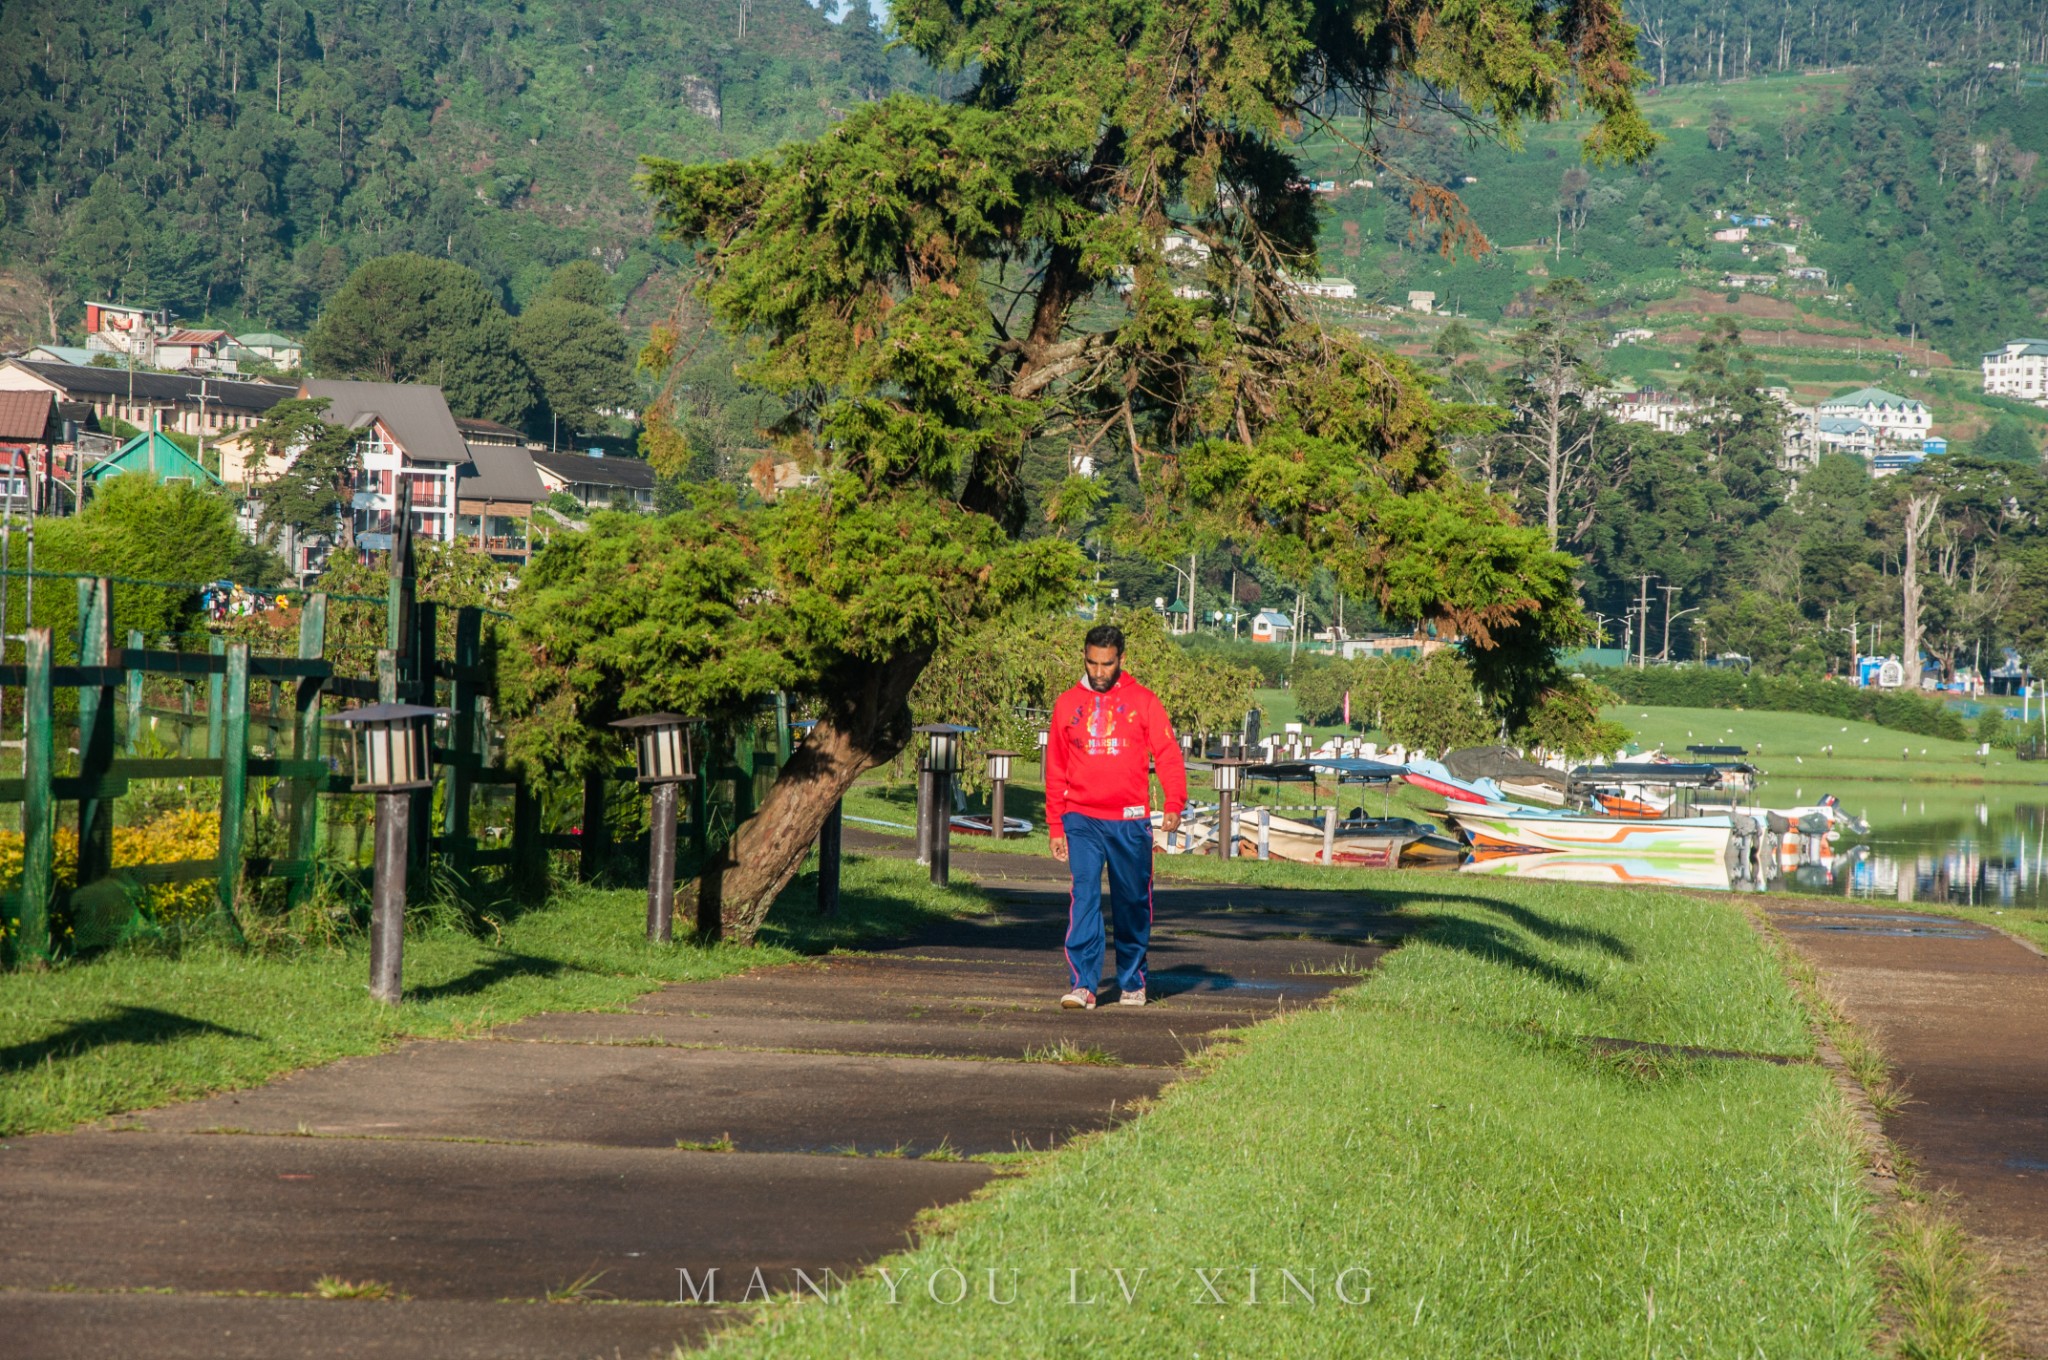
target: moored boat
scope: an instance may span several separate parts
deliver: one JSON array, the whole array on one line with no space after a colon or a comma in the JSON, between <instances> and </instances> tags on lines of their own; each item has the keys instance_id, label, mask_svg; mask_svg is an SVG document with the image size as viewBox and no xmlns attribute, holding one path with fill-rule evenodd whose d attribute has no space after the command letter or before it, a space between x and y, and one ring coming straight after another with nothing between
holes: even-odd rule
<instances>
[{"instance_id":1,"label":"moored boat","mask_svg":"<svg viewBox=\"0 0 2048 1360\"><path fill-rule=\"evenodd\" d=\"M1735 830L1732 819L1726 816L1632 819L1601 816L1566 816L1538 813L1492 812L1475 808L1452 806L1445 815L1476 849L1561 851L1728 858Z\"/></svg>"}]
</instances>

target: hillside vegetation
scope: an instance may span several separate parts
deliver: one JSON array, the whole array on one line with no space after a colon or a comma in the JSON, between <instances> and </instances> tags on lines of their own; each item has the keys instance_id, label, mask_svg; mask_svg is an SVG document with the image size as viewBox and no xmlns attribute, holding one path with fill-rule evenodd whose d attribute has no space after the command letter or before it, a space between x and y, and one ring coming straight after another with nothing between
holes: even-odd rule
<instances>
[{"instance_id":1,"label":"hillside vegetation","mask_svg":"<svg viewBox=\"0 0 2048 1360\"><path fill-rule=\"evenodd\" d=\"M72 318L86 297L141 301L186 315L243 316L288 329L303 326L362 260L409 249L474 266L516 307L566 260L593 257L620 276L625 296L666 262L632 178L643 153L718 160L820 132L856 104L929 76L915 59L891 57L863 8L841 25L800 0L714 0L679 6L632 0L430 0L386 7L335 0L159 0L145 7L29 1L8 5L0 45L0 190L6 259L51 294L57 319Z\"/></svg>"}]
</instances>

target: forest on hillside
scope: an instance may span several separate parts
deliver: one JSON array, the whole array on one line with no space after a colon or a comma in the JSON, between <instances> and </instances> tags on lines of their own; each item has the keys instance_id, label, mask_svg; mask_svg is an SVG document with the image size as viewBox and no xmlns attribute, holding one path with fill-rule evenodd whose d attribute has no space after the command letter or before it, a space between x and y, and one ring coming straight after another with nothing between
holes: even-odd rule
<instances>
[{"instance_id":1,"label":"forest on hillside","mask_svg":"<svg viewBox=\"0 0 2048 1360\"><path fill-rule=\"evenodd\" d=\"M179 314L299 329L363 260L408 250L473 266L515 311L568 259L597 259L629 298L676 260L654 239L633 177L643 153L688 160L731 158L818 133L858 104L898 91L951 88L911 52L891 49L867 8L778 0L651 5L642 0L417 0L395 7L336 0L174 0L96 5L29 0L8 5L0 55L0 260L47 291L42 330L73 322L86 295L162 305ZM1846 185L1829 230L1844 272L1901 321L1939 332L2011 321L2030 300L2012 285L2030 270L2048 215L1957 189L1959 144L1989 139L2007 169L2044 145L2025 64L2048 60L2048 9L2027 0L1866 0L1796 8L1786 0L1635 0L1640 52L1653 87L1728 80L1735 132L1711 167L1680 160L1681 136L1639 181L1600 175L1570 194L1580 215L1592 204L1597 261L1664 236L1738 174L1749 197ZM1851 65L1878 70L1840 103L1791 119L1747 118L1740 82L1755 75ZM1425 120L1415 136L1388 135L1388 152L1420 182L1456 186L1460 174L1502 164L1503 154ZM1555 204L1476 185L1465 193L1488 230L1510 242L1551 216ZM1357 243L1332 228L1325 254L1340 261ZM1411 227L1404 212L1383 233L1402 241Z\"/></svg>"},{"instance_id":2,"label":"forest on hillside","mask_svg":"<svg viewBox=\"0 0 2048 1360\"><path fill-rule=\"evenodd\" d=\"M43 283L51 328L72 319L86 296L142 302L188 317L239 318L297 330L364 260L409 250L475 267L510 306L520 306L567 260L595 259L616 277L624 297L669 262L631 180L645 152L718 160L820 132L852 106L931 79L916 59L891 55L864 7L838 21L801 0L722 0L663 6L639 0L412 0L401 6L337 0L161 0L85 5L51 0L7 4L0 56L0 261Z\"/></svg>"}]
</instances>

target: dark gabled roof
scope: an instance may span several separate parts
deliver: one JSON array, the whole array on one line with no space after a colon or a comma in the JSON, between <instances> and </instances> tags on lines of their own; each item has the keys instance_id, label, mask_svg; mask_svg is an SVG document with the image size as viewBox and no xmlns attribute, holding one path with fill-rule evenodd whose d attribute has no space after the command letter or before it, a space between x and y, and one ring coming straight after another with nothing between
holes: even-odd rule
<instances>
[{"instance_id":1,"label":"dark gabled roof","mask_svg":"<svg viewBox=\"0 0 2048 1360\"><path fill-rule=\"evenodd\" d=\"M0 440L15 442L45 442L50 438L55 404L54 394L41 390L0 391Z\"/></svg>"},{"instance_id":2,"label":"dark gabled roof","mask_svg":"<svg viewBox=\"0 0 2048 1360\"><path fill-rule=\"evenodd\" d=\"M247 414L263 414L278 402L295 395L290 385L238 381L212 376L205 377L129 370L124 368L74 365L19 359L9 361L61 388L65 396L127 396L131 390L136 398L149 401L197 403L203 380L208 405Z\"/></svg>"},{"instance_id":3,"label":"dark gabled roof","mask_svg":"<svg viewBox=\"0 0 2048 1360\"><path fill-rule=\"evenodd\" d=\"M413 461L459 464L469 462L469 453L438 385L309 379L301 383L298 392L309 398L325 398L331 403L324 418L332 423L360 427L379 420L388 430Z\"/></svg>"},{"instance_id":4,"label":"dark gabled roof","mask_svg":"<svg viewBox=\"0 0 2048 1360\"><path fill-rule=\"evenodd\" d=\"M468 418L457 416L453 420L466 441L504 446L511 445L524 446L524 437L516 430L499 422L484 418Z\"/></svg>"},{"instance_id":5,"label":"dark gabled roof","mask_svg":"<svg viewBox=\"0 0 2048 1360\"><path fill-rule=\"evenodd\" d=\"M656 485L656 474L650 465L640 460L611 457L592 457L576 453L536 452L530 456L537 466L568 482L602 486L613 486L636 490L651 489Z\"/></svg>"},{"instance_id":6,"label":"dark gabled roof","mask_svg":"<svg viewBox=\"0 0 2048 1360\"><path fill-rule=\"evenodd\" d=\"M534 458L525 448L474 444L469 446L470 461L457 469L457 498L532 504L544 498L546 493L534 465Z\"/></svg>"}]
</instances>

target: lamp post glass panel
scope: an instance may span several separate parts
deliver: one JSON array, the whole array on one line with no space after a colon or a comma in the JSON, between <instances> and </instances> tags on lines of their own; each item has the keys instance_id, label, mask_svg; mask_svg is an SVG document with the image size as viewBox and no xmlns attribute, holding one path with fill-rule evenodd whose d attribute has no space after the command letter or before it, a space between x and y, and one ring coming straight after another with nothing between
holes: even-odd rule
<instances>
[{"instance_id":1,"label":"lamp post glass panel","mask_svg":"<svg viewBox=\"0 0 2048 1360\"><path fill-rule=\"evenodd\" d=\"M962 737L979 729L947 722L917 725L913 730L928 737L929 743L924 774L926 797L920 800L926 811L926 825L921 828L920 843L926 850L933 884L944 886L948 882L950 838L952 778L958 767Z\"/></svg>"},{"instance_id":2,"label":"lamp post glass panel","mask_svg":"<svg viewBox=\"0 0 2048 1360\"><path fill-rule=\"evenodd\" d=\"M449 709L391 703L357 708L333 716L349 730L355 777L352 790L376 795L370 992L378 1000L395 1005L402 995L403 914L405 905L411 793L432 786L431 720L451 713Z\"/></svg>"},{"instance_id":3,"label":"lamp post glass panel","mask_svg":"<svg viewBox=\"0 0 2048 1360\"><path fill-rule=\"evenodd\" d=\"M637 781L650 788L651 802L647 935L651 942L668 943L672 938L676 860L677 786L695 779L692 728L704 720L666 712L625 718L610 725L632 737L635 745Z\"/></svg>"}]
</instances>

